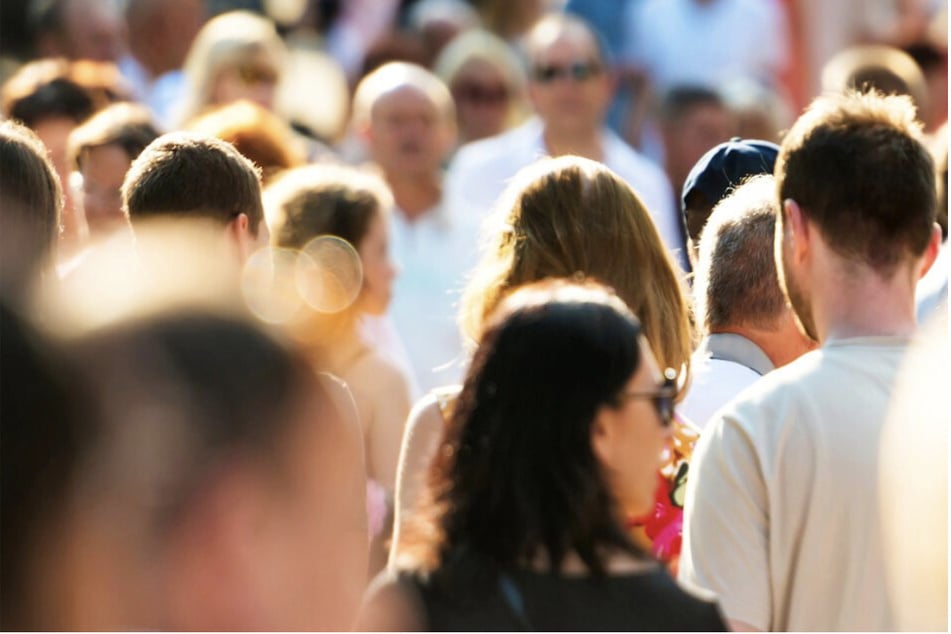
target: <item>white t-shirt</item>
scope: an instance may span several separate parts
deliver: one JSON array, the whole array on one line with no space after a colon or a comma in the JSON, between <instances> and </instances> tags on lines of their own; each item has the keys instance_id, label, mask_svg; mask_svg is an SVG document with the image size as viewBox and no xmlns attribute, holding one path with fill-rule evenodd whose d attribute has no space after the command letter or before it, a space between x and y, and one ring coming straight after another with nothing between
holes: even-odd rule
<instances>
[{"instance_id":1,"label":"white t-shirt","mask_svg":"<svg viewBox=\"0 0 951 634\"><path fill-rule=\"evenodd\" d=\"M747 338L731 333L715 333L704 338L691 358L690 383L686 396L677 406L678 412L702 430L716 412L762 376L775 367L763 351Z\"/></svg>"},{"instance_id":2,"label":"white t-shirt","mask_svg":"<svg viewBox=\"0 0 951 634\"><path fill-rule=\"evenodd\" d=\"M453 214L485 218L494 207L505 188L518 171L548 154L543 137L543 124L539 118L533 117L521 126L500 135L468 144L458 150L449 167L446 179L446 201ZM605 165L631 186L644 202L663 240L682 267L686 266L680 212L674 206L674 196L669 182L663 170L651 160L639 154L606 127L602 132Z\"/></svg>"},{"instance_id":3,"label":"white t-shirt","mask_svg":"<svg viewBox=\"0 0 951 634\"><path fill-rule=\"evenodd\" d=\"M686 495L683 548L679 571L681 581L716 593L725 616L765 630L889 630L895 628L887 593L877 487L880 436L896 374L909 340L904 338L870 337L832 341L786 366L770 372L714 416L702 435L694 452Z\"/></svg>"},{"instance_id":4,"label":"white t-shirt","mask_svg":"<svg viewBox=\"0 0 951 634\"><path fill-rule=\"evenodd\" d=\"M712 0L704 3L693 0L643 0L632 5L624 18L627 22L628 46L623 54L626 60L644 67L660 93L676 85L697 85L715 88L731 80L744 77L772 84L778 73L787 63L790 55L787 29L782 8L777 0Z\"/></svg>"}]
</instances>

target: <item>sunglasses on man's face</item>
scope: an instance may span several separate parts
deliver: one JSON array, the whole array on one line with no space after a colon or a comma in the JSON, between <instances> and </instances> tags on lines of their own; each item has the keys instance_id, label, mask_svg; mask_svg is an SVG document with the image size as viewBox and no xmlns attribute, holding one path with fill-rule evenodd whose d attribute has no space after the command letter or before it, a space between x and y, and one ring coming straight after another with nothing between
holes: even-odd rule
<instances>
[{"instance_id":1,"label":"sunglasses on man's face","mask_svg":"<svg viewBox=\"0 0 951 634\"><path fill-rule=\"evenodd\" d=\"M587 80L600 74L602 69L598 63L594 62L574 62L566 66L554 65L538 65L533 70L533 76L536 82L543 84L548 84L562 78L570 78L576 82L582 82Z\"/></svg>"},{"instance_id":2,"label":"sunglasses on man's face","mask_svg":"<svg viewBox=\"0 0 951 634\"><path fill-rule=\"evenodd\" d=\"M673 421L674 415L674 400L677 393L676 372L671 368L667 368L664 372L665 379L659 387L657 391L647 392L623 392L621 396L626 399L646 399L651 400L660 418L663 427L669 427Z\"/></svg>"},{"instance_id":3,"label":"sunglasses on man's face","mask_svg":"<svg viewBox=\"0 0 951 634\"><path fill-rule=\"evenodd\" d=\"M503 85L485 85L473 82L461 82L453 87L452 92L457 102L464 102L476 105L498 105L503 104L509 100L510 92L507 86Z\"/></svg>"}]
</instances>

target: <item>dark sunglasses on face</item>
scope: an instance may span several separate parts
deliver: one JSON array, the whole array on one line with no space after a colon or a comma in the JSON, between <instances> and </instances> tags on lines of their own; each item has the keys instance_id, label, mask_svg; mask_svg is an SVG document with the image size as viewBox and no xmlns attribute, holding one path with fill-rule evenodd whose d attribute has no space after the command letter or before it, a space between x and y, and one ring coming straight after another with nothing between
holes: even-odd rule
<instances>
[{"instance_id":1,"label":"dark sunglasses on face","mask_svg":"<svg viewBox=\"0 0 951 634\"><path fill-rule=\"evenodd\" d=\"M468 83L464 82L455 86L452 91L454 98L460 102L466 102L474 104L497 105L508 101L510 94L509 89L503 85L488 86L475 83Z\"/></svg>"},{"instance_id":2,"label":"dark sunglasses on face","mask_svg":"<svg viewBox=\"0 0 951 634\"><path fill-rule=\"evenodd\" d=\"M574 62L567 66L549 65L538 65L533 70L533 76L536 82L543 84L547 84L552 83L560 78L568 77L577 82L583 82L601 73L601 66L595 62Z\"/></svg>"},{"instance_id":3,"label":"dark sunglasses on face","mask_svg":"<svg viewBox=\"0 0 951 634\"><path fill-rule=\"evenodd\" d=\"M625 399L647 399L652 401L661 421L663 427L669 427L673 421L674 415L674 400L677 392L676 377L676 372L671 368L667 368L664 372L664 381L656 392L622 392L621 397Z\"/></svg>"}]
</instances>

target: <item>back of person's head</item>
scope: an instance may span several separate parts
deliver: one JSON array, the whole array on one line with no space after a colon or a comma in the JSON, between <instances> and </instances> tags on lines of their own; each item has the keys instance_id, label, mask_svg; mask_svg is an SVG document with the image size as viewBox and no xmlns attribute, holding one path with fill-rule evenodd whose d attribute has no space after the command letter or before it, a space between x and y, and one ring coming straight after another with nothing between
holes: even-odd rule
<instances>
[{"instance_id":1,"label":"back of person's head","mask_svg":"<svg viewBox=\"0 0 951 634\"><path fill-rule=\"evenodd\" d=\"M0 122L0 221L3 227L0 240L2 257L1 275L3 290L20 296L47 264L52 264L56 241L59 234L63 197L61 185L44 147L34 133L27 128L13 121Z\"/></svg>"},{"instance_id":2,"label":"back of person's head","mask_svg":"<svg viewBox=\"0 0 951 634\"><path fill-rule=\"evenodd\" d=\"M0 574L3 591L0 597L0 627L5 630L50 630L103 628L112 629L107 622L73 622L64 597L61 579L77 580L71 576L74 561L64 560L64 548L69 543L71 492L86 441L90 434L87 402L51 346L5 303L0 303L0 329L3 348L0 390L2 408L0 442L0 539L3 545Z\"/></svg>"},{"instance_id":3,"label":"back of person's head","mask_svg":"<svg viewBox=\"0 0 951 634\"><path fill-rule=\"evenodd\" d=\"M354 495L349 471L333 458L342 439L339 413L330 393L304 357L242 317L182 308L110 325L69 342L70 361L83 370L85 386L101 406L104 429L86 477L100 484L101 497L115 497L127 523L142 522L139 557L162 571L153 591L164 599L153 607L156 613L140 627L191 630L231 630L243 627L264 630L343 628L347 623L327 619L334 607L325 604L344 571L328 553L345 548L349 534L360 529L359 517L334 517L341 494ZM365 560L346 563L365 567Z\"/></svg>"},{"instance_id":4,"label":"back of person's head","mask_svg":"<svg viewBox=\"0 0 951 634\"><path fill-rule=\"evenodd\" d=\"M2 108L4 116L19 120L32 128L45 119L65 118L79 124L96 111L113 102L125 99L129 95L114 64L82 60L72 62L62 59L41 59L24 65L4 83L2 90Z\"/></svg>"},{"instance_id":5,"label":"back of person's head","mask_svg":"<svg viewBox=\"0 0 951 634\"><path fill-rule=\"evenodd\" d=\"M583 158L570 156L542 160L520 172L500 200L500 205L490 222L501 222L502 227L494 227L482 260L464 293L460 318L463 330L472 341L479 341L483 324L507 292L520 285L550 277L590 276L610 284L640 319L647 338L661 366L679 369L688 365L692 344L687 305L678 273L645 206L630 186L603 165Z\"/></svg>"},{"instance_id":6,"label":"back of person's head","mask_svg":"<svg viewBox=\"0 0 951 634\"><path fill-rule=\"evenodd\" d=\"M640 324L620 299L602 285L550 280L518 289L503 301L487 325L430 471L430 499L422 518L435 529L419 554L423 567L447 566L467 555L487 560L501 568L534 567L542 554L553 571L559 570L566 554L577 554L593 573L605 573L604 556L609 548L638 553L623 529L624 510L612 494L591 438L598 410L619 402L621 393L644 360L639 346Z\"/></svg>"},{"instance_id":7,"label":"back of person's head","mask_svg":"<svg viewBox=\"0 0 951 634\"><path fill-rule=\"evenodd\" d=\"M358 249L366 235L372 219L379 214L385 214L392 203L392 197L384 183L376 176L348 166L307 166L286 172L265 191L272 242L277 247L302 250L311 240L324 235L338 236Z\"/></svg>"},{"instance_id":8,"label":"back of person's head","mask_svg":"<svg viewBox=\"0 0 951 634\"><path fill-rule=\"evenodd\" d=\"M47 59L29 63L20 68L3 86L2 97L4 116L20 121L32 128L40 121L47 118L64 117L79 123L88 117L96 109L92 97L85 89L69 77L70 62L59 59Z\"/></svg>"},{"instance_id":9,"label":"back of person's head","mask_svg":"<svg viewBox=\"0 0 951 634\"><path fill-rule=\"evenodd\" d=\"M150 217L165 216L188 218L210 218L225 225L242 213L248 217L248 227L252 235L258 235L263 216L259 170L230 144L215 138L188 133L167 133L149 144L131 165L122 188L123 205L133 224Z\"/></svg>"},{"instance_id":10,"label":"back of person's head","mask_svg":"<svg viewBox=\"0 0 951 634\"><path fill-rule=\"evenodd\" d=\"M746 326L764 330L775 330L784 313L785 299L779 286L773 252L777 209L774 177L767 175L753 177L738 187L715 207L701 236L693 288L696 313L703 333L722 332L732 327Z\"/></svg>"},{"instance_id":11,"label":"back of person's head","mask_svg":"<svg viewBox=\"0 0 951 634\"><path fill-rule=\"evenodd\" d=\"M897 265L924 253L931 237L936 215L935 165L922 141L921 127L910 99L905 96L884 96L877 92L862 93L850 92L843 95L830 95L817 98L796 122L783 140L775 171L780 202L794 199L808 219L816 223L824 240L841 257L870 267L885 275L891 274Z\"/></svg>"},{"instance_id":12,"label":"back of person's head","mask_svg":"<svg viewBox=\"0 0 951 634\"><path fill-rule=\"evenodd\" d=\"M688 174L682 188L681 208L689 242L695 252L703 229L713 208L733 189L748 177L760 174L772 174L779 149L777 145L768 141L735 137L728 141L714 146L700 157Z\"/></svg>"},{"instance_id":13,"label":"back of person's head","mask_svg":"<svg viewBox=\"0 0 951 634\"><path fill-rule=\"evenodd\" d=\"M68 163L73 169L82 170L85 155L89 150L103 146L114 145L122 149L132 162L149 144L159 136L159 132L148 110L143 106L132 103L124 102L111 105L99 111L71 132L67 149Z\"/></svg>"},{"instance_id":14,"label":"back of person's head","mask_svg":"<svg viewBox=\"0 0 951 634\"><path fill-rule=\"evenodd\" d=\"M200 134L215 137L231 143L241 154L250 160L262 170L263 178L267 180L283 170L301 165L304 161L303 152L295 145L296 141L289 126L276 115L259 105L247 100L239 100L207 111L187 124L187 129Z\"/></svg>"}]
</instances>

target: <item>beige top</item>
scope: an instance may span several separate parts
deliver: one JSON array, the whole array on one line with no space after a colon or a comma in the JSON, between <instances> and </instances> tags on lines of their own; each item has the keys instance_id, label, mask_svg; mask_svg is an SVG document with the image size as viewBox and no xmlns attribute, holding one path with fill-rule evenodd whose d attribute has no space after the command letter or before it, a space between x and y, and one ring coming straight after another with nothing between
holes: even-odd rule
<instances>
[{"instance_id":1,"label":"beige top","mask_svg":"<svg viewBox=\"0 0 951 634\"><path fill-rule=\"evenodd\" d=\"M687 489L683 549L678 577L685 583L715 592L726 616L763 630L894 630L886 589L877 492L879 441L892 386L908 340L900 338L869 337L826 342L826 346L768 374L713 416L696 447Z\"/></svg>"}]
</instances>

